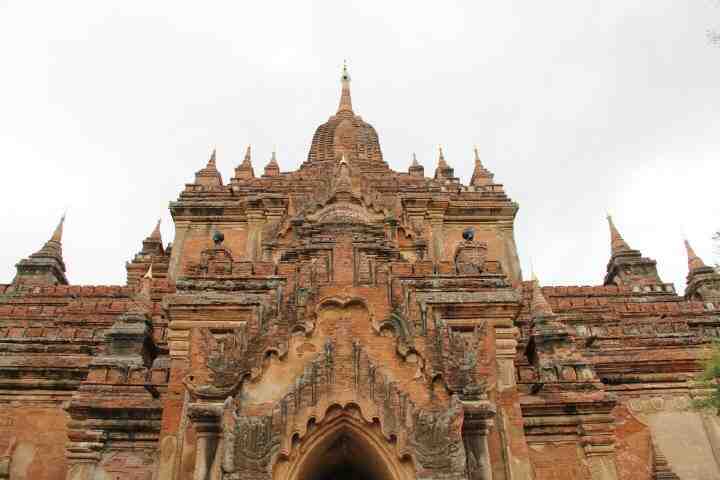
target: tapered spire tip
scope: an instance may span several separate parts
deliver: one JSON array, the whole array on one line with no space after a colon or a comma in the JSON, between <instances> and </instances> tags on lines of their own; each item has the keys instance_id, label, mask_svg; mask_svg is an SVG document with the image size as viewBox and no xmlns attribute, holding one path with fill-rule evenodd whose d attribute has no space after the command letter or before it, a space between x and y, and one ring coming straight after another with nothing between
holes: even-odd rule
<instances>
[{"instance_id":1,"label":"tapered spire tip","mask_svg":"<svg viewBox=\"0 0 720 480\"><path fill-rule=\"evenodd\" d=\"M160 229L161 223L161 219L158 219L154 229L153 230L150 236L150 238L157 240L161 240L161 233Z\"/></svg>"},{"instance_id":2,"label":"tapered spire tip","mask_svg":"<svg viewBox=\"0 0 720 480\"><path fill-rule=\"evenodd\" d=\"M685 247L688 259L688 267L690 272L699 268L707 267L706 266L702 259L695 253L692 247L687 239L685 239L684 242Z\"/></svg>"},{"instance_id":3,"label":"tapered spire tip","mask_svg":"<svg viewBox=\"0 0 720 480\"><path fill-rule=\"evenodd\" d=\"M341 96L338 109L338 113L345 111L351 112L353 111L350 90L350 76L347 68L347 64L344 60L343 67L341 77Z\"/></svg>"},{"instance_id":4,"label":"tapered spire tip","mask_svg":"<svg viewBox=\"0 0 720 480\"><path fill-rule=\"evenodd\" d=\"M52 241L61 242L63 233L64 223L66 216L64 212L59 222L51 238Z\"/></svg>"},{"instance_id":5,"label":"tapered spire tip","mask_svg":"<svg viewBox=\"0 0 720 480\"><path fill-rule=\"evenodd\" d=\"M616 227L613 221L612 217L608 212L607 218L611 236L611 252L613 255L623 251L628 251L632 250L623 238Z\"/></svg>"}]
</instances>

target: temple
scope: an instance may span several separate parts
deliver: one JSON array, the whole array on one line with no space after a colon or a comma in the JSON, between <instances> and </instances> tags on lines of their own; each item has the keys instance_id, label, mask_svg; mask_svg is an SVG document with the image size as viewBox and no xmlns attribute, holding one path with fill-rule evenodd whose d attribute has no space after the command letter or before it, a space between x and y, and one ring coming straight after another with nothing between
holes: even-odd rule
<instances>
[{"instance_id":1,"label":"temple","mask_svg":"<svg viewBox=\"0 0 720 480\"><path fill-rule=\"evenodd\" d=\"M265 163L253 158L251 147L226 181L217 167L215 151L170 206L176 234L171 244L163 242L158 222L127 265L127 284L120 286L73 286L62 253L64 219L41 249L18 262L16 278L0 287L0 479L137 480L559 480L720 479L720 422L714 413L694 409L692 400L705 392L696 379L711 345L720 335L720 275L700 259L687 242L688 276L684 294L660 279L655 262L628 244L610 217L608 274L594 286L543 287L538 279L523 280L513 233L518 209L475 150L461 161L475 162L472 178L464 185L440 148L435 172L427 172L413 156L406 173L393 171L384 160L377 130L354 112L348 70L342 69L339 108L314 132L307 157L294 172L281 172L275 153Z\"/></svg>"}]
</instances>

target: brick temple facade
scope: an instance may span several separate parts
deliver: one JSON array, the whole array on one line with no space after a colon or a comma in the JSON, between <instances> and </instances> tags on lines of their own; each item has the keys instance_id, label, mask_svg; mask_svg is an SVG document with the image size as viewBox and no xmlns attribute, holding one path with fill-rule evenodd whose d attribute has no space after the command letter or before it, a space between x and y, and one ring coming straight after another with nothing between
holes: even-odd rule
<instances>
[{"instance_id":1,"label":"brick temple facade","mask_svg":"<svg viewBox=\"0 0 720 480\"><path fill-rule=\"evenodd\" d=\"M720 479L720 423L714 414L692 410L690 401L702 391L695 380L713 340L720 336L720 276L687 246L689 271L684 295L659 277L655 262L627 244L610 218L610 253L606 276L593 286L542 287L537 279L523 280L513 234L518 208L475 153L474 173L466 186L441 153L431 176L414 159L407 172L392 171L384 160L376 130L353 111L347 70L343 71L338 111L315 130L307 160L294 172L281 172L274 155L260 172L253 164L250 148L227 182L216 168L215 153L170 206L176 232L172 243L164 243L156 226L128 265L126 286L72 286L62 253L63 221L41 249L19 262L13 283L0 285L0 479L143 480L395 480Z\"/></svg>"}]
</instances>

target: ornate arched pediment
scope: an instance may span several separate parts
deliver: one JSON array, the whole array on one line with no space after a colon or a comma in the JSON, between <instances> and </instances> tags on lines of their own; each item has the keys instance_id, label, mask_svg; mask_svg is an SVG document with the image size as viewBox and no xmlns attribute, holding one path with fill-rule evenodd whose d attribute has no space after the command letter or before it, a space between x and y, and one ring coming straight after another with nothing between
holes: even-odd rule
<instances>
[{"instance_id":1,"label":"ornate arched pediment","mask_svg":"<svg viewBox=\"0 0 720 480\"><path fill-rule=\"evenodd\" d=\"M254 471L269 477L274 462L291 460L296 442L312 436L314 426L326 423L326 419L335 409L355 411L359 427L364 429L377 428L375 438L382 440L385 450L392 453L393 460L412 458L417 469L459 473L464 471L465 459L461 433L463 407L457 396L453 396L444 408L428 410L420 407L413 402L409 393L402 390L397 382L386 376L357 341L347 346L337 345L328 339L319 355L305 367L302 374L291 382L292 388L274 404L270 414L257 416L252 405L244 407L242 394L237 401L227 401L223 427L225 442L223 457L223 468L226 473ZM349 375L338 369L344 358L348 356L354 366Z\"/></svg>"}]
</instances>

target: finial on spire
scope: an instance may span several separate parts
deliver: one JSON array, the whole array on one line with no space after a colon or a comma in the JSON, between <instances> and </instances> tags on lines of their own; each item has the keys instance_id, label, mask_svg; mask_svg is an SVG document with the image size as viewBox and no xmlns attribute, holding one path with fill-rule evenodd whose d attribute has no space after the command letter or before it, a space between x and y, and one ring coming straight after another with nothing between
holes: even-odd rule
<instances>
[{"instance_id":1,"label":"finial on spire","mask_svg":"<svg viewBox=\"0 0 720 480\"><path fill-rule=\"evenodd\" d=\"M211 155L208 162L208 167L215 167L216 165L216 150L217 149L213 148Z\"/></svg>"},{"instance_id":2,"label":"finial on spire","mask_svg":"<svg viewBox=\"0 0 720 480\"><path fill-rule=\"evenodd\" d=\"M694 251L687 239L685 239L684 242L687 254L688 260L688 266L690 273L697 269L701 268L706 267L705 263L702 260Z\"/></svg>"},{"instance_id":3,"label":"finial on spire","mask_svg":"<svg viewBox=\"0 0 720 480\"><path fill-rule=\"evenodd\" d=\"M628 251L632 250L620 234L615 225L613 221L612 217L608 212L607 218L609 225L611 236L611 252L613 255L623 251Z\"/></svg>"},{"instance_id":4,"label":"finial on spire","mask_svg":"<svg viewBox=\"0 0 720 480\"><path fill-rule=\"evenodd\" d=\"M477 145L474 145L474 157L476 164L479 163L480 163L480 159Z\"/></svg>"},{"instance_id":5,"label":"finial on spire","mask_svg":"<svg viewBox=\"0 0 720 480\"><path fill-rule=\"evenodd\" d=\"M248 144L243 162L243 164L251 164L251 146L252 145Z\"/></svg>"},{"instance_id":6,"label":"finial on spire","mask_svg":"<svg viewBox=\"0 0 720 480\"><path fill-rule=\"evenodd\" d=\"M353 112L350 90L350 76L347 69L347 64L344 60L341 78L341 84L342 88L341 92L341 96L338 109L338 113L344 111Z\"/></svg>"},{"instance_id":7,"label":"finial on spire","mask_svg":"<svg viewBox=\"0 0 720 480\"><path fill-rule=\"evenodd\" d=\"M64 222L66 217L66 216L64 212L57 226L52 235L51 240L57 242L61 242L63 233Z\"/></svg>"}]
</instances>

